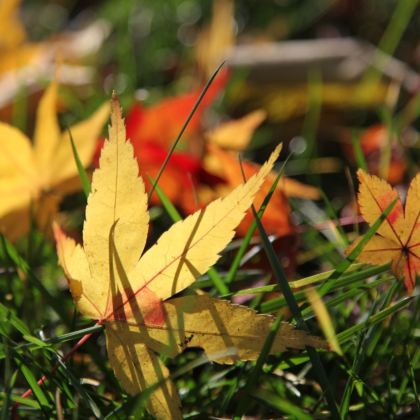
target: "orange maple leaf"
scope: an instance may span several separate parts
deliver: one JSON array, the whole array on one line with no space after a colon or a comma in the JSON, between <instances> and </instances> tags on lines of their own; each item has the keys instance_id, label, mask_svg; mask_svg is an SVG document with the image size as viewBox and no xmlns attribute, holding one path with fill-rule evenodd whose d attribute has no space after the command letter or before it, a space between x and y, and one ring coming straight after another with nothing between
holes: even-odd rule
<instances>
[{"instance_id":1,"label":"orange maple leaf","mask_svg":"<svg viewBox=\"0 0 420 420\"><path fill-rule=\"evenodd\" d=\"M281 188L277 188L273 194L262 218L265 229L271 234L275 234L279 236L286 236L294 233L294 228L291 222L290 217L291 212L285 195ZM217 168L217 174L223 177L225 183L218 189L217 193L226 194L231 190L244 182L241 168L234 154L224 151L214 146L209 147L211 157L217 159L216 161L221 168ZM268 193L274 180L270 175L260 189L255 198L255 204L257 208L261 205L264 199ZM237 229L237 233L241 236L245 236L254 218L252 214L249 210L245 217ZM259 165L246 161L242 161L242 169L247 180L259 170ZM280 184L283 184L281 179Z\"/></svg>"},{"instance_id":2,"label":"orange maple leaf","mask_svg":"<svg viewBox=\"0 0 420 420\"><path fill-rule=\"evenodd\" d=\"M358 198L361 213L368 224L372 225L388 206L396 199L398 199L392 210L372 238L363 249L358 258L360 262L378 265L391 262L391 268L396 277L403 278L408 293L412 293L415 283L416 275L420 275L420 173L411 181L404 208L397 191L386 182L378 177L370 175L359 169L358 176L360 182ZM351 251L361 239L359 238L348 248L347 252Z\"/></svg>"},{"instance_id":3,"label":"orange maple leaf","mask_svg":"<svg viewBox=\"0 0 420 420\"><path fill-rule=\"evenodd\" d=\"M200 95L201 88L181 95L167 98L156 104L149 107L145 107L140 104L136 104L132 107L127 116L127 134L131 141L135 149L141 144L148 142L152 142L161 146L168 150L177 136ZM199 131L203 113L214 101L227 81L228 75L227 71L222 71L214 80L208 89L198 108L191 119L185 131L185 136L190 136L195 134Z\"/></svg>"}]
</instances>

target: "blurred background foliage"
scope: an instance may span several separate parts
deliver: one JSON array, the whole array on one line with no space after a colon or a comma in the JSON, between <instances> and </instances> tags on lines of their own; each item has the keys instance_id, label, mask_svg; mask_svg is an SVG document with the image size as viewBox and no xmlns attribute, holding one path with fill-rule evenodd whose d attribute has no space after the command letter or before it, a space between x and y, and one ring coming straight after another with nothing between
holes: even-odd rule
<instances>
[{"instance_id":1,"label":"blurred background foliage","mask_svg":"<svg viewBox=\"0 0 420 420\"><path fill-rule=\"evenodd\" d=\"M34 41L41 41L58 32L78 27L85 21L102 17L112 24L112 33L100 54L104 72L113 73L114 81L120 93L142 87L166 86L184 74L194 64L193 51L201 28L210 22L212 14L212 0L172 0L121 0L116 7L115 1L53 1L25 0L20 12L30 39ZM405 3L392 0L321 0L316 2L309 0L266 0L262 8L260 2L241 0L235 2L233 30L239 42L249 39L271 41L340 37L355 37L378 45L398 3ZM420 65L420 55L418 41L419 14L414 15L405 29L394 55L417 70Z\"/></svg>"}]
</instances>

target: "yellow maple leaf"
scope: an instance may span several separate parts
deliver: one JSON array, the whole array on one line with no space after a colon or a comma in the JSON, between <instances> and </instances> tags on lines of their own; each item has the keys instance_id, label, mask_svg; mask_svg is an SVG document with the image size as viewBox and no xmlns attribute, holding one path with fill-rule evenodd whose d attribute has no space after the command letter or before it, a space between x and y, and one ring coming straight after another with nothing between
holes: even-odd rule
<instances>
[{"instance_id":1,"label":"yellow maple leaf","mask_svg":"<svg viewBox=\"0 0 420 420\"><path fill-rule=\"evenodd\" d=\"M21 0L0 0L0 22L2 22L0 29L0 75L8 71L24 66L31 62L41 51L41 44L37 43L26 43L26 32L19 16L19 9L21 4Z\"/></svg>"},{"instance_id":2,"label":"yellow maple leaf","mask_svg":"<svg viewBox=\"0 0 420 420\"><path fill-rule=\"evenodd\" d=\"M19 18L19 13L18 15L21 0L2 0L0 3L0 21L2 25L0 41L0 53L17 47L26 39L26 32Z\"/></svg>"},{"instance_id":3,"label":"yellow maple leaf","mask_svg":"<svg viewBox=\"0 0 420 420\"><path fill-rule=\"evenodd\" d=\"M29 229L31 212L32 211L41 230L46 229L57 210L60 201L63 195L80 189L80 183L76 164L74 159L68 132L61 132L59 127L56 113L57 91L57 84L52 82L41 99L38 109L33 143L19 130L5 123L0 122L0 193L2 198L0 204L0 231L12 240L26 233ZM70 127L73 138L81 161L85 166L89 164L93 156L98 136L109 114L109 104L104 104L88 119Z\"/></svg>"},{"instance_id":4,"label":"yellow maple leaf","mask_svg":"<svg viewBox=\"0 0 420 420\"><path fill-rule=\"evenodd\" d=\"M114 97L112 101L111 123L108 137L102 150L99 168L93 173L92 192L89 196L83 233L83 248L66 236L56 224L55 231L59 260L68 279L71 292L80 312L105 326L107 349L111 366L127 392L135 394L154 384L160 383L150 396L148 408L159 419L182 418L179 398L175 386L169 378L169 372L156 353L173 357L189 346L203 347L210 360L222 351L223 357L216 362L232 363L236 360L255 360L274 319L269 316L256 314L253 310L203 295L172 297L186 288L213 265L234 235L234 229L241 221L280 152L280 145L257 173L223 199L219 199L174 225L161 236L156 243L142 255L146 240L149 220L144 182L139 176L139 168L130 142L126 140L126 133L118 100ZM284 323L277 336L272 351L283 351L286 347L301 348L307 345L324 346L324 342ZM228 352L229 348L234 350L234 355Z\"/></svg>"},{"instance_id":5,"label":"yellow maple leaf","mask_svg":"<svg viewBox=\"0 0 420 420\"><path fill-rule=\"evenodd\" d=\"M368 224L372 225L389 205L396 199L398 199L390 213L381 225L375 234L365 246L358 257L358 261L376 265L384 264L390 262L393 273L399 278L403 278L407 292L411 293L415 285L416 276L420 275L420 173L411 181L404 208L397 191L390 186L386 181L378 177L370 175L359 169L357 174L360 182L359 188L358 201L361 213ZM351 252L361 239L359 238L348 248L347 253Z\"/></svg>"}]
</instances>

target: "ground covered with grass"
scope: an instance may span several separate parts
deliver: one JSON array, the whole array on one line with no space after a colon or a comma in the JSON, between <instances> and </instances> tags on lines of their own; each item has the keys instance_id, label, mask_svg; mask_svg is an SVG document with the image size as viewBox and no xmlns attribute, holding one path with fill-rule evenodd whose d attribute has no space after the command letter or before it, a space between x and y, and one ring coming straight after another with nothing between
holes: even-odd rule
<instances>
[{"instance_id":1,"label":"ground covered with grass","mask_svg":"<svg viewBox=\"0 0 420 420\"><path fill-rule=\"evenodd\" d=\"M420 309L416 281L420 273L420 194L418 117L420 113L416 0L351 2L343 1L271 1L264 5L248 1L215 1L52 2L5 0L0 10L0 74L0 168L0 411L3 419L14 418L180 418L243 418L418 418L420 414L418 391L420 356L418 345ZM273 168L262 176L252 207L237 222L235 237L219 250L212 249L219 238L216 234L199 256L189 257L189 238L180 256L188 268L178 268L186 285L164 293L140 291L140 309L147 305L145 327L152 325L165 302L199 299L204 310L214 297L272 316L265 333L231 343L235 333L223 329L213 315L217 336L228 337L216 353L208 336L197 344L192 334L183 334L173 358L152 346L153 359L169 373L157 374L159 380L143 382L135 363L130 374L140 378L134 389L118 372L118 366L138 357L138 364L147 363L137 348L135 356L110 353L107 322L136 320L133 307L93 316L80 303L83 260L66 261L62 237L68 236L72 254L77 243L90 250L83 231L86 217L98 191L128 194L124 204L131 214L107 219L107 202L94 216L98 232L103 228L109 242L98 259L119 265L118 223L139 217L146 199L150 225L143 237L147 254L165 231L201 209L203 219L215 199L228 201L237 186L265 171L263 165L280 142L283 149ZM128 147L130 159L100 157L123 126L115 109L118 96L126 124ZM149 401L172 380L179 395L180 409L165 417ZM285 337L285 351L274 351L284 321L320 339L305 347ZM180 233L154 261L164 271L170 254L184 239ZM113 174L108 184L91 177L107 166ZM117 178L136 166L145 186L145 193L135 177ZM129 289L116 285L121 302ZM117 270L120 283L133 281ZM179 271L167 280L176 284ZM107 130L111 115L115 132ZM134 248L127 230L127 248ZM258 353L250 351L254 340Z\"/></svg>"}]
</instances>

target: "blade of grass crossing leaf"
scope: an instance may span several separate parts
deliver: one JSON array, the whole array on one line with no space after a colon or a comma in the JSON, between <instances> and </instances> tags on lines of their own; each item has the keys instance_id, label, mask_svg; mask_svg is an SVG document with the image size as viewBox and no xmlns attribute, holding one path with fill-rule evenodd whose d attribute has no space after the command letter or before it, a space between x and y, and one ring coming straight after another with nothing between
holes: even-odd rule
<instances>
[{"instance_id":1,"label":"blade of grass crossing leaf","mask_svg":"<svg viewBox=\"0 0 420 420\"><path fill-rule=\"evenodd\" d=\"M200 94L191 111L183 125L177 137L171 147L161 167L160 168L155 181L152 185L152 187L148 195L149 200L153 193L167 164L183 134L194 114L198 108L213 81L225 63L223 61L214 72L209 79Z\"/></svg>"},{"instance_id":2,"label":"blade of grass crossing leaf","mask_svg":"<svg viewBox=\"0 0 420 420\"><path fill-rule=\"evenodd\" d=\"M76 146L75 145L73 137L70 129L68 129L69 136L73 153L73 154L79 175L82 185L83 190L86 198L88 197L91 191L91 186L88 175L79 157Z\"/></svg>"},{"instance_id":3,"label":"blade of grass crossing leaf","mask_svg":"<svg viewBox=\"0 0 420 420\"><path fill-rule=\"evenodd\" d=\"M287 302L292 313L297 322L297 327L309 332L309 330L302 316L299 308L286 278L282 267L279 260L253 206L252 205L252 210L264 247L266 253L275 276L287 301ZM328 378L317 351L310 347L306 347L308 353L313 366L325 395L330 411L331 418L340 419L338 410Z\"/></svg>"},{"instance_id":4,"label":"blade of grass crossing leaf","mask_svg":"<svg viewBox=\"0 0 420 420\"><path fill-rule=\"evenodd\" d=\"M163 206L174 223L182 220L182 217L163 191L157 184L157 183L150 175L149 177L150 181L155 187L156 192ZM207 272L210 279L215 287L221 295L225 295L229 293L229 289L228 288L214 267L211 267Z\"/></svg>"},{"instance_id":5,"label":"blade of grass crossing leaf","mask_svg":"<svg viewBox=\"0 0 420 420\"><path fill-rule=\"evenodd\" d=\"M332 280L337 280L351 265L362 251L364 247L375 234L383 222L390 213L393 208L398 200L398 198L392 201L369 229L363 236L361 240L357 245L350 253L345 260L342 261L320 289L319 292L321 296L322 296L329 291L333 284Z\"/></svg>"},{"instance_id":6,"label":"blade of grass crossing leaf","mask_svg":"<svg viewBox=\"0 0 420 420\"><path fill-rule=\"evenodd\" d=\"M254 395L254 391L257 385L260 376L262 372L262 368L269 354L276 335L281 325L281 316L277 316L270 329L269 333L265 339L264 343L255 365L250 373L248 373L246 385L244 391L244 395L239 402L234 416L234 420L239 420L246 412L249 405L250 397Z\"/></svg>"},{"instance_id":7,"label":"blade of grass crossing leaf","mask_svg":"<svg viewBox=\"0 0 420 420\"><path fill-rule=\"evenodd\" d=\"M243 257L257 228L257 223L256 225L255 219L251 224L247 232L247 233L243 239L239 248L231 265L225 280L226 284L231 284L235 278ZM289 155L286 159L283 165L280 169L273 182L267 195L264 199L257 213L260 218L262 217L269 202L273 194L284 171L284 168L291 155Z\"/></svg>"}]
</instances>

